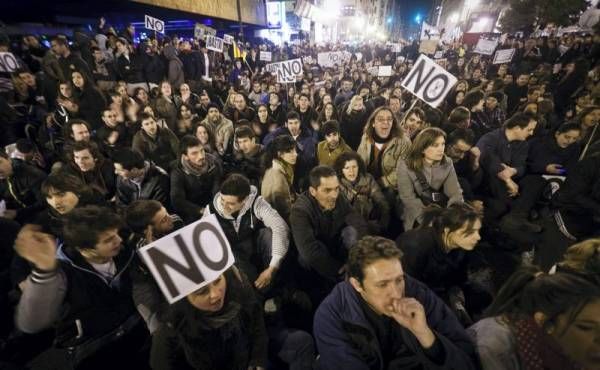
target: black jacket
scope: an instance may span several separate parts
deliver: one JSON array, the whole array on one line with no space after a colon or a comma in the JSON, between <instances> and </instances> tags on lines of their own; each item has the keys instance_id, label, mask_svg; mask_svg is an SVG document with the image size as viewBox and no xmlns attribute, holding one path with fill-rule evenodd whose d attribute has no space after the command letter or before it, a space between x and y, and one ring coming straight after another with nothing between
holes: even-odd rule
<instances>
[{"instance_id":1,"label":"black jacket","mask_svg":"<svg viewBox=\"0 0 600 370\"><path fill-rule=\"evenodd\" d=\"M369 117L369 112L365 109L361 111L352 111L349 115L345 111L340 114L340 133L342 137L351 148L356 151L361 141L363 131Z\"/></svg>"},{"instance_id":2,"label":"black jacket","mask_svg":"<svg viewBox=\"0 0 600 370\"><path fill-rule=\"evenodd\" d=\"M577 162L581 149L580 143L575 143L566 148L559 147L552 133L546 136L532 140L529 146L529 152L527 162L529 173L536 174L546 174L546 167L550 164L560 164L567 170L572 169Z\"/></svg>"},{"instance_id":3,"label":"black jacket","mask_svg":"<svg viewBox=\"0 0 600 370\"><path fill-rule=\"evenodd\" d=\"M64 169L65 173L73 175L83 181L83 183L87 185L101 194L108 200L112 199L115 194L116 188L116 181L113 162L108 159L102 159L97 162L95 168L91 171L83 172L73 163L69 163Z\"/></svg>"},{"instance_id":4,"label":"black jacket","mask_svg":"<svg viewBox=\"0 0 600 370\"><path fill-rule=\"evenodd\" d=\"M208 170L203 176L197 176L186 173L179 160L174 166L171 172L170 185L171 183L170 197L174 210L183 218L186 223L190 223L199 219L202 215L201 210L210 203L214 195L218 192L223 171L219 160L212 154L206 153L206 160L208 163Z\"/></svg>"},{"instance_id":5,"label":"black jacket","mask_svg":"<svg viewBox=\"0 0 600 370\"><path fill-rule=\"evenodd\" d=\"M117 204L121 206L126 206L137 200L145 200L149 199L156 200L162 203L167 209L171 209L169 195L169 176L164 170L153 165L149 165L142 181L139 185L130 180L127 180L120 176L117 177L117 188L116 190Z\"/></svg>"},{"instance_id":6,"label":"black jacket","mask_svg":"<svg viewBox=\"0 0 600 370\"><path fill-rule=\"evenodd\" d=\"M218 312L210 315L205 315L193 306L184 298L170 307L167 324L161 326L153 336L150 364L153 369L160 370L212 369L245 370L250 367L261 366L266 368L268 341L262 307L255 298L252 285L236 270L230 269L224 273L227 284L224 307ZM214 322L227 313L232 313L230 318L225 320L220 327L216 328L205 321L205 317L209 316Z\"/></svg>"},{"instance_id":7,"label":"black jacket","mask_svg":"<svg viewBox=\"0 0 600 370\"><path fill-rule=\"evenodd\" d=\"M358 233L358 239L367 234L368 226L365 220L352 207L342 195L338 196L335 207L332 211L324 211L313 196L306 192L300 195L292 207L290 215L290 222L295 243L298 249L300 264L316 272L323 277L335 283L339 279L338 270L343 266L347 258L347 252L341 242L341 231L347 226L353 226Z\"/></svg>"},{"instance_id":8,"label":"black jacket","mask_svg":"<svg viewBox=\"0 0 600 370\"><path fill-rule=\"evenodd\" d=\"M123 53L117 57L115 62L117 71L121 79L128 83L140 83L146 81L144 77L143 69L145 64L142 59L135 54L130 54L127 58Z\"/></svg>"},{"instance_id":9,"label":"black jacket","mask_svg":"<svg viewBox=\"0 0 600 370\"><path fill-rule=\"evenodd\" d=\"M94 87L88 86L77 95L79 107L78 116L90 124L93 129L97 129L103 124L101 118L102 112L106 107L106 100L100 91Z\"/></svg>"},{"instance_id":10,"label":"black jacket","mask_svg":"<svg viewBox=\"0 0 600 370\"><path fill-rule=\"evenodd\" d=\"M13 174L8 178L4 179L0 179L0 200L5 200L7 209L11 209L16 210L16 221L21 223L31 221L37 212L44 208L45 202L41 193L41 183L46 179L46 174L37 168L17 159L12 159Z\"/></svg>"}]
</instances>

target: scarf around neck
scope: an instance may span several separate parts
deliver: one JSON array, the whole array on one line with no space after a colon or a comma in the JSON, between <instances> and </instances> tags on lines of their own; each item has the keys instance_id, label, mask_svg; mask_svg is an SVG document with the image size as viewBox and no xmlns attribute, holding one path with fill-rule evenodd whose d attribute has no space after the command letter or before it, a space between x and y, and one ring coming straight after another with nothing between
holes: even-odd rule
<instances>
[{"instance_id":1,"label":"scarf around neck","mask_svg":"<svg viewBox=\"0 0 600 370\"><path fill-rule=\"evenodd\" d=\"M207 158L202 166L199 166L183 158L183 156L182 155L181 160L182 167L185 173L189 175L200 176L204 175L208 170L208 158Z\"/></svg>"}]
</instances>

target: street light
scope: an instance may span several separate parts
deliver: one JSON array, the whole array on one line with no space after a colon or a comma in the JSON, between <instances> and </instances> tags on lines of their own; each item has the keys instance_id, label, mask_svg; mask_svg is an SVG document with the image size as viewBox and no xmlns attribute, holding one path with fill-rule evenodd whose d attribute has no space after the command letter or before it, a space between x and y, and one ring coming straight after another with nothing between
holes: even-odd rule
<instances>
[{"instance_id":1,"label":"street light","mask_svg":"<svg viewBox=\"0 0 600 370\"><path fill-rule=\"evenodd\" d=\"M415 17L415 22L417 23L421 23L421 20L422 18L420 13L418 13Z\"/></svg>"},{"instance_id":2,"label":"street light","mask_svg":"<svg viewBox=\"0 0 600 370\"><path fill-rule=\"evenodd\" d=\"M449 21L452 23L457 23L459 19L459 15L458 12L453 12L449 17Z\"/></svg>"}]
</instances>

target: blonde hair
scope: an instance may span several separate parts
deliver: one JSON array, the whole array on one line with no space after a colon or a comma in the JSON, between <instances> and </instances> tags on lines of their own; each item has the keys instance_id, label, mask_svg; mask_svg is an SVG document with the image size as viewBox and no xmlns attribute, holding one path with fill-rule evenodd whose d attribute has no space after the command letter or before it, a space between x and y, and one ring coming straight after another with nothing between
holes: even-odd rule
<instances>
[{"instance_id":1,"label":"blonde hair","mask_svg":"<svg viewBox=\"0 0 600 370\"><path fill-rule=\"evenodd\" d=\"M597 273L600 271L589 271L592 266L600 266L600 238L595 238L593 239L589 239L573 245L566 250L563 261L559 263L562 266L567 267L580 272ZM594 263L594 259L599 260L598 262Z\"/></svg>"},{"instance_id":2,"label":"blonde hair","mask_svg":"<svg viewBox=\"0 0 600 370\"><path fill-rule=\"evenodd\" d=\"M363 97L359 95L354 95L351 99L346 110L346 114L348 114L348 115L352 113L352 110L354 105L359 99L363 101Z\"/></svg>"}]
</instances>

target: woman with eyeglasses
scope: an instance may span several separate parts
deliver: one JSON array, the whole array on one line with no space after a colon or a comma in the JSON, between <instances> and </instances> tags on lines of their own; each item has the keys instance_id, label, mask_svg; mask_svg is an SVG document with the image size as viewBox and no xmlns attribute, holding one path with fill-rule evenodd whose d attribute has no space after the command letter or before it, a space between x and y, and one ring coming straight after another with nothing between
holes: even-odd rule
<instances>
[{"instance_id":1,"label":"woman with eyeglasses","mask_svg":"<svg viewBox=\"0 0 600 370\"><path fill-rule=\"evenodd\" d=\"M422 224L425 206L434 205L444 208L453 204L464 202L462 191L456 175L452 160L445 155L445 142L446 134L439 128L427 128L417 135L406 159L399 159L397 168L398 190L399 196L404 208L402 216L405 230L411 230L417 223Z\"/></svg>"}]
</instances>

